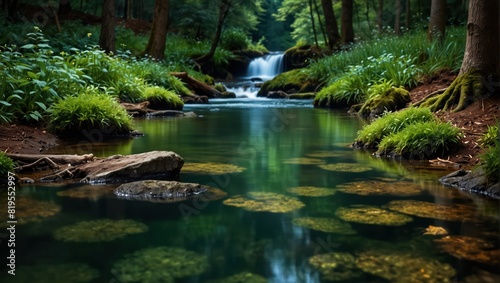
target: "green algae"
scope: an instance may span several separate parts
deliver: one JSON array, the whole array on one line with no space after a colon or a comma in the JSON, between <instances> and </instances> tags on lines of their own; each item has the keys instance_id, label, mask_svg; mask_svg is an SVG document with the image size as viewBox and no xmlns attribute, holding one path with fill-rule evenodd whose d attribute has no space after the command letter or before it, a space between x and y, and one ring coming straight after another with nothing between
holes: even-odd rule
<instances>
[{"instance_id":1,"label":"green algae","mask_svg":"<svg viewBox=\"0 0 500 283\"><path fill-rule=\"evenodd\" d=\"M340 252L335 252L337 253L319 254L309 258L309 263L314 267L319 270L323 278L329 281L343 281L356 278L362 275L362 271L357 268L356 262L356 258L352 254L348 253Z\"/></svg>"},{"instance_id":2,"label":"green algae","mask_svg":"<svg viewBox=\"0 0 500 283\"><path fill-rule=\"evenodd\" d=\"M332 164L328 164L318 165L321 169L329 171L345 172L356 173L361 173L366 172L372 170L372 168L367 166L359 165L361 164L349 163L330 163Z\"/></svg>"},{"instance_id":3,"label":"green algae","mask_svg":"<svg viewBox=\"0 0 500 283\"><path fill-rule=\"evenodd\" d=\"M357 206L355 207L342 207L338 208L335 214L336 216L345 221L352 222L367 224L378 225L395 226L399 226L404 225L414 220L412 218L406 215L395 212L382 209L377 207L369 206Z\"/></svg>"},{"instance_id":4,"label":"green algae","mask_svg":"<svg viewBox=\"0 0 500 283\"><path fill-rule=\"evenodd\" d=\"M475 210L473 206L463 205L464 204L445 205L421 201L411 200L396 200L388 203L386 207L391 210L407 214L425 218L430 218L451 221L473 221L475 218Z\"/></svg>"},{"instance_id":5,"label":"green algae","mask_svg":"<svg viewBox=\"0 0 500 283\"><path fill-rule=\"evenodd\" d=\"M285 213L293 211L301 208L305 206L305 204L297 199L284 195L275 193L261 192L249 192L244 196L240 195L234 196L228 199L223 202L225 205L239 207L249 211L263 211L277 213Z\"/></svg>"},{"instance_id":6,"label":"green algae","mask_svg":"<svg viewBox=\"0 0 500 283\"><path fill-rule=\"evenodd\" d=\"M145 224L131 220L98 219L100 220L84 221L57 229L53 234L54 238L61 241L68 242L103 242L112 241L116 239L122 238L130 234L144 233L149 230Z\"/></svg>"},{"instance_id":7,"label":"green algae","mask_svg":"<svg viewBox=\"0 0 500 283\"><path fill-rule=\"evenodd\" d=\"M78 187L64 190L56 193L58 196L62 197L79 198L95 200L108 196L113 196L113 189L117 186L107 186L85 185L87 186Z\"/></svg>"},{"instance_id":8,"label":"green algae","mask_svg":"<svg viewBox=\"0 0 500 283\"><path fill-rule=\"evenodd\" d=\"M362 195L366 196L373 195L389 195L408 196L417 195L422 193L421 187L411 182L405 181L396 182L374 181L359 181L338 185L337 190L345 193Z\"/></svg>"},{"instance_id":9,"label":"green algae","mask_svg":"<svg viewBox=\"0 0 500 283\"><path fill-rule=\"evenodd\" d=\"M346 235L353 235L357 232L352 228L350 224L335 218L310 217L302 217L300 218L295 218L292 222L294 225L303 227L318 231L329 233L341 234Z\"/></svg>"},{"instance_id":10,"label":"green algae","mask_svg":"<svg viewBox=\"0 0 500 283\"><path fill-rule=\"evenodd\" d=\"M207 162L203 163L185 163L181 169L181 173L190 173L201 174L212 175L229 174L245 172L246 168L231 164L218 163L212 162Z\"/></svg>"},{"instance_id":11,"label":"green algae","mask_svg":"<svg viewBox=\"0 0 500 283\"><path fill-rule=\"evenodd\" d=\"M283 163L288 164L309 165L319 165L327 163L325 161L321 159L304 157L299 157L301 158L290 158L283 161Z\"/></svg>"},{"instance_id":12,"label":"green algae","mask_svg":"<svg viewBox=\"0 0 500 283\"><path fill-rule=\"evenodd\" d=\"M302 186L300 187L296 187L288 188L287 191L294 194L301 196L315 197L328 196L336 194L336 190L325 188L309 186Z\"/></svg>"},{"instance_id":13,"label":"green algae","mask_svg":"<svg viewBox=\"0 0 500 283\"><path fill-rule=\"evenodd\" d=\"M268 281L267 279L259 275L253 273L247 272L242 272L222 279L212 280L208 281L208 283L267 283Z\"/></svg>"},{"instance_id":14,"label":"green algae","mask_svg":"<svg viewBox=\"0 0 500 283\"><path fill-rule=\"evenodd\" d=\"M440 239L435 239L434 242L436 242L441 250L457 258L478 262L489 265L496 266L500 265L500 249L496 248L493 244L483 239L474 237L451 235L452 236L447 236Z\"/></svg>"},{"instance_id":15,"label":"green algae","mask_svg":"<svg viewBox=\"0 0 500 283\"><path fill-rule=\"evenodd\" d=\"M34 222L40 222L45 218L53 216L57 214L61 211L61 206L51 202L37 200L29 198L16 198L15 207L15 215L16 219L10 219L13 220L17 220L17 224L21 225L24 224ZM5 209L0 209L0 219L9 219L10 215L8 211L6 206ZM8 227L8 224L5 222L0 223L0 227Z\"/></svg>"},{"instance_id":16,"label":"green algae","mask_svg":"<svg viewBox=\"0 0 500 283\"><path fill-rule=\"evenodd\" d=\"M83 263L69 263L47 264L42 264L24 266L23 265L17 266L15 276L8 275L9 279L0 278L2 282L6 282L45 283L49 282L54 283L76 283L89 282L99 277L99 271Z\"/></svg>"}]
</instances>

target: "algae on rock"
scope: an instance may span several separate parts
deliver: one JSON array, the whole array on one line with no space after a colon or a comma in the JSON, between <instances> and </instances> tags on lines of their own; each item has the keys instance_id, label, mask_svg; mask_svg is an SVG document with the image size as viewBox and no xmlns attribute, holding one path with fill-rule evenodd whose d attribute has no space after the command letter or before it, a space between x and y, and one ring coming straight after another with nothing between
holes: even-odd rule
<instances>
[{"instance_id":1,"label":"algae on rock","mask_svg":"<svg viewBox=\"0 0 500 283\"><path fill-rule=\"evenodd\" d=\"M276 213L285 213L302 208L306 205L297 199L284 195L276 193L262 192L249 192L246 196L238 195L227 199L223 202L225 205L239 207L249 211L264 211Z\"/></svg>"},{"instance_id":2,"label":"algae on rock","mask_svg":"<svg viewBox=\"0 0 500 283\"><path fill-rule=\"evenodd\" d=\"M130 234L144 233L149 230L145 224L131 220L127 220L99 219L100 220L84 221L57 229L54 233L54 239L66 242L103 242L112 241L116 239L122 238Z\"/></svg>"},{"instance_id":3,"label":"algae on rock","mask_svg":"<svg viewBox=\"0 0 500 283\"><path fill-rule=\"evenodd\" d=\"M382 209L377 207L369 206L358 206L354 207L352 206L350 207L342 207L338 208L336 212L336 216L345 221L352 222L367 224L377 225L396 226L402 226L414 220L407 215L395 212Z\"/></svg>"}]
</instances>

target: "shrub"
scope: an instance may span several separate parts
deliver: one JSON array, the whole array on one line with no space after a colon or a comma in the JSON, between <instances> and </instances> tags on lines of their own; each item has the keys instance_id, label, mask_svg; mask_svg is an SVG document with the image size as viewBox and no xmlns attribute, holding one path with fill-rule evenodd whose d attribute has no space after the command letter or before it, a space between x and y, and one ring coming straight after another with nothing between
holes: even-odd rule
<instances>
[{"instance_id":1,"label":"shrub","mask_svg":"<svg viewBox=\"0 0 500 283\"><path fill-rule=\"evenodd\" d=\"M375 148L385 136L387 136L392 133L396 133L402 130L408 125L419 122L435 121L435 118L430 110L426 108L417 108L411 107L400 111L391 113L387 113L383 116L377 119L370 124L363 127L359 132L355 143L361 144L368 148Z\"/></svg>"},{"instance_id":2,"label":"shrub","mask_svg":"<svg viewBox=\"0 0 500 283\"><path fill-rule=\"evenodd\" d=\"M14 169L14 164L13 160L6 156L6 155L4 152L0 151L0 174L1 176L5 176L9 173L7 172L12 172Z\"/></svg>"},{"instance_id":3,"label":"shrub","mask_svg":"<svg viewBox=\"0 0 500 283\"><path fill-rule=\"evenodd\" d=\"M485 148L489 146L494 146L496 141L500 140L499 139L499 127L497 126L488 126L486 133L482 136L479 140L480 145Z\"/></svg>"},{"instance_id":4,"label":"shrub","mask_svg":"<svg viewBox=\"0 0 500 283\"><path fill-rule=\"evenodd\" d=\"M143 99L149 101L150 103L149 107L153 109L163 109L178 110L182 110L184 104L182 100L174 93L163 88L156 86L151 86L144 89L143 95Z\"/></svg>"},{"instance_id":5,"label":"shrub","mask_svg":"<svg viewBox=\"0 0 500 283\"><path fill-rule=\"evenodd\" d=\"M241 50L246 50L249 45L250 40L248 38L241 29L231 29L231 30L225 31L222 36L221 41L221 46L225 49L230 51Z\"/></svg>"},{"instance_id":6,"label":"shrub","mask_svg":"<svg viewBox=\"0 0 500 283\"><path fill-rule=\"evenodd\" d=\"M398 132L392 133L384 137L380 142L377 154L384 155L396 155L408 158L412 158L416 157L420 159L429 158L433 158L439 156L444 156L457 149L461 144L461 136L460 129L450 124L437 121L429 121L427 122L420 122L408 125L402 130Z\"/></svg>"},{"instance_id":7,"label":"shrub","mask_svg":"<svg viewBox=\"0 0 500 283\"><path fill-rule=\"evenodd\" d=\"M481 163L485 173L485 175L489 184L494 184L499 182L500 168L500 143L497 138L493 146L488 146L486 150L480 155Z\"/></svg>"},{"instance_id":8,"label":"shrub","mask_svg":"<svg viewBox=\"0 0 500 283\"><path fill-rule=\"evenodd\" d=\"M78 137L84 135L86 131L90 131L94 129L99 129L104 136L109 136L128 135L132 128L132 120L123 107L122 108L113 97L94 87L88 87L77 95L58 101L49 109L50 113L50 118L48 128L50 131L58 135L68 137Z\"/></svg>"}]
</instances>

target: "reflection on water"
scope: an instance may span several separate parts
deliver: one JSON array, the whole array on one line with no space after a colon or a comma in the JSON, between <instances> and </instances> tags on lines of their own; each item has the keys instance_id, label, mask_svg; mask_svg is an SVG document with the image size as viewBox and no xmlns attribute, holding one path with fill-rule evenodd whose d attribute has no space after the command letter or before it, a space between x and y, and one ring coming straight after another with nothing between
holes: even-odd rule
<instances>
[{"instance_id":1,"label":"reflection on water","mask_svg":"<svg viewBox=\"0 0 500 283\"><path fill-rule=\"evenodd\" d=\"M161 118L136 120L136 128L145 134L140 138L109 142L83 141L53 149L56 153L93 153L99 156L138 153L153 150L173 150L193 165L188 173L181 172L181 181L203 183L223 190L229 194L225 199L210 201L195 199L173 204L144 202L118 199L109 192L118 185L95 186L65 185L24 185L16 192L19 202L50 204L58 209L56 213L41 217L35 208L19 206L19 214L28 219L38 220L19 224L16 229L16 265L25 276L5 278L6 271L0 277L1 282L71 282L70 277L84 282L134 282L153 278L150 271L162 262L171 269L159 282L261 282L263 277L268 282L322 282L344 278L346 282L484 282L485 278L498 278L499 248L499 202L474 196L441 186L436 180L448 172L405 162L377 158L364 151L355 151L348 146L365 122L340 112L312 108L309 101L265 100L214 100L211 105L188 105L185 110L195 112L200 116L193 118ZM117 231L113 225L97 221L102 219L123 220L146 225L139 233L128 233L108 242L76 241L58 241L54 236L55 231L77 227L83 231L71 237L95 236L90 226L74 226L80 223L101 223L98 229ZM81 275L56 276L55 269L72 263ZM445 240L444 235L425 234L430 225L448 230L451 240ZM392 225L389 221L393 214L413 219ZM146 263L134 260L134 255L154 258ZM40 275L40 267L53 267L44 276ZM197 266L196 272L185 272L182 267ZM170 259L170 255L180 259L178 265ZM377 193L367 192L371 183ZM287 209L283 205L300 205ZM402 192L406 186L412 193ZM475 246L464 246L468 242Z\"/></svg>"}]
</instances>

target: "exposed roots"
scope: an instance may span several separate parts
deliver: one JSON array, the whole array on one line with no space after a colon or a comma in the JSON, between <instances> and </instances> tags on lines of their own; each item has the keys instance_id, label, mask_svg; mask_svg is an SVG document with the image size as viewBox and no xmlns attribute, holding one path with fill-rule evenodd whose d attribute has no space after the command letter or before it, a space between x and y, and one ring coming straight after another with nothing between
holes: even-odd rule
<instances>
[{"instance_id":1,"label":"exposed roots","mask_svg":"<svg viewBox=\"0 0 500 283\"><path fill-rule=\"evenodd\" d=\"M488 85L484 75L477 71L471 71L457 77L444 93L434 96L426 98L420 105L420 107L428 107L433 112L440 110L456 112L460 111L464 109L475 101L488 98L493 93Z\"/></svg>"}]
</instances>

